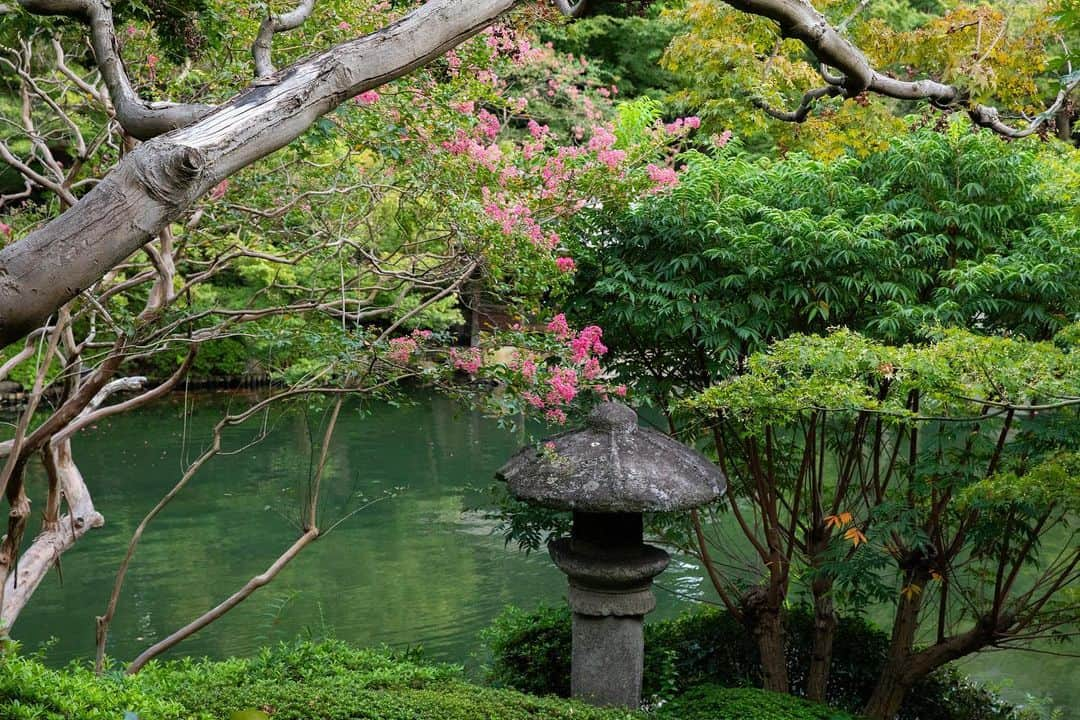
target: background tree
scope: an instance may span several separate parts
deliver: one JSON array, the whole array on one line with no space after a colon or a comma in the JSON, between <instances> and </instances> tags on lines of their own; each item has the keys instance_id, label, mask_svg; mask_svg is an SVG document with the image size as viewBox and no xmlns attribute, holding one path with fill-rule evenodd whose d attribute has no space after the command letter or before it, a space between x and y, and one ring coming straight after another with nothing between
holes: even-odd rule
<instances>
[{"instance_id":1,"label":"background tree","mask_svg":"<svg viewBox=\"0 0 1080 720\"><path fill-rule=\"evenodd\" d=\"M745 521L762 528L757 547L763 567L779 563L788 577L806 576L818 612L808 688L815 682L814 662L828 663L835 626L833 599L851 611L876 598L896 603L888 658L863 712L870 718L894 718L910 686L948 662L988 647L1021 646L1033 639L1066 640L1080 610L1074 587L1080 576L1080 543L1070 523L1080 492L1075 440L1080 369L1076 368L1075 326L1051 342L1036 343L950 331L927 345L895 347L878 344L844 330L826 337L794 336L751 358L745 373L717 384L684 405L701 421L714 427L719 461L741 497L753 498L752 517Z\"/></svg>"},{"instance_id":2,"label":"background tree","mask_svg":"<svg viewBox=\"0 0 1080 720\"><path fill-rule=\"evenodd\" d=\"M674 98L681 111L699 113L710 130L736 129L754 151L805 149L818 157L837 157L847 149L861 154L880 149L905 130L900 115L908 110L887 97L859 96L847 103L826 58L808 56L803 45L765 18L737 12L742 9L705 1L690 1L685 8L670 8L667 15L682 22L683 31L669 44L662 65L683 78ZM870 64L892 78L910 78L916 73L960 89L970 100L996 105L1002 117L1039 119L1039 132L1055 132L1063 140L1071 142L1076 109L1066 96L1057 104L1059 92L1076 87L1073 63L1080 39L1073 3L1052 1L1029 4L908 3L828 2L817 6L839 32L864 51Z\"/></svg>"}]
</instances>

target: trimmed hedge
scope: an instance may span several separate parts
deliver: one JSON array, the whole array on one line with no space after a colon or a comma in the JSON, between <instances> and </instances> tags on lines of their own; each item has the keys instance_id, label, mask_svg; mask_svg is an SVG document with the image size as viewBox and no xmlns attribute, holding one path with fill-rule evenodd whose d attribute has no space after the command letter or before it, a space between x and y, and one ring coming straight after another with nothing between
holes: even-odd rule
<instances>
[{"instance_id":1,"label":"trimmed hedge","mask_svg":"<svg viewBox=\"0 0 1080 720\"><path fill-rule=\"evenodd\" d=\"M748 688L727 688L716 685L707 684L692 688L660 708L653 716L658 720L716 720L720 718L739 718L743 720L855 720L851 715L824 705L783 694Z\"/></svg>"},{"instance_id":2,"label":"trimmed hedge","mask_svg":"<svg viewBox=\"0 0 1080 720\"><path fill-rule=\"evenodd\" d=\"M260 708L276 720L626 720L640 716L620 710L600 709L562 699L533 697L514 691L480 687L464 681L458 666L424 666L385 652L355 649L339 642L285 644L251 659L231 659L223 661L183 660L152 664L132 678L114 672L100 678L84 667L73 666L61 671L47 668L36 659L10 656L0 660L0 718L7 720L120 720L133 713L142 720L226 720L235 711Z\"/></svg>"},{"instance_id":3,"label":"trimmed hedge","mask_svg":"<svg viewBox=\"0 0 1080 720\"><path fill-rule=\"evenodd\" d=\"M133 678L114 671L100 678L81 665L61 670L49 669L38 660L10 654L0 658L0 717L4 720L217 720L265 715L275 720L850 720L849 716L797 698L749 689L730 689L707 686L694 689L650 715L614 709L602 709L553 697L540 698L514 691L481 687L464 681L459 666L419 664L406 657L382 651L358 650L340 642L282 644L253 658L218 661L188 659L151 664Z\"/></svg>"},{"instance_id":4,"label":"trimmed hedge","mask_svg":"<svg viewBox=\"0 0 1080 720\"><path fill-rule=\"evenodd\" d=\"M759 687L761 678L757 647L743 627L722 609L704 608L672 620L645 624L645 673L643 693L647 698L671 698L702 683L718 683L728 687ZM541 608L531 613L509 607L483 635L493 657L486 677L492 684L538 694L553 693L566 698L569 694L570 632L569 609ZM920 682L909 693L898 719L903 720L1019 720L1026 715L981 686L969 682L956 670L948 666ZM887 650L888 635L859 618L841 618L834 644L834 657L826 699L829 705L857 714L871 693ZM789 679L795 695L804 693L813 629L812 615L803 608L789 611L786 622Z\"/></svg>"}]
</instances>

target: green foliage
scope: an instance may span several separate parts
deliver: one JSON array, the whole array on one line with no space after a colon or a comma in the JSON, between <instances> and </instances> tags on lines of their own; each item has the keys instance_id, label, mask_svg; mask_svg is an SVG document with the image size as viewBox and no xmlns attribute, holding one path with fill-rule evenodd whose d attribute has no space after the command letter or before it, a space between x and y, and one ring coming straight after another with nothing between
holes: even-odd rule
<instances>
[{"instance_id":1,"label":"green foliage","mask_svg":"<svg viewBox=\"0 0 1080 720\"><path fill-rule=\"evenodd\" d=\"M702 685L693 688L663 706L654 715L657 719L686 720L716 720L720 718L738 718L742 720L854 720L847 713L785 694L775 693L748 688L731 688L714 685Z\"/></svg>"},{"instance_id":2,"label":"green foliage","mask_svg":"<svg viewBox=\"0 0 1080 720\"><path fill-rule=\"evenodd\" d=\"M841 325L875 337L900 342L919 337L924 325L951 325L1046 339L1080 314L1080 275L1074 259L1080 251L1080 230L1072 216L1072 205L1055 182L1056 174L1031 147L1004 144L986 132L972 133L959 122L944 134L922 129L863 161L848 157L830 164L795 155L779 161L754 161L730 147L711 155L684 155L688 166L675 190L624 208L600 208L581 214L575 294L570 303L571 314L604 327L623 374L663 405L671 388L697 389L730 372L749 354L792 332L819 332Z\"/></svg>"},{"instance_id":3,"label":"green foliage","mask_svg":"<svg viewBox=\"0 0 1080 720\"><path fill-rule=\"evenodd\" d=\"M850 151L860 155L882 149L903 135L902 114L919 111L928 123L934 111L924 105L899 102L869 92L850 99L819 99L804 122L794 123L771 118L755 104L762 103L780 111L798 108L806 92L824 84L816 61L803 44L766 17L748 14L727 4L700 0L690 0L670 8L665 14L683 25L666 50L661 65L678 76L680 86L671 99L685 111L700 115L708 130L731 129L757 153L804 151L824 160ZM1067 76L1070 51L1074 54L1077 25L1068 22L1076 14L1071 0L1041 0L1020 5L998 0L976 3L930 0L885 0L868 4L849 0L818 0L812 4L835 27L839 27L864 54L873 68L897 78L930 78L957 86L973 99L1000 107L1004 117L1035 116L1050 104Z\"/></svg>"},{"instance_id":4,"label":"green foliage","mask_svg":"<svg viewBox=\"0 0 1080 720\"><path fill-rule=\"evenodd\" d=\"M597 15L566 24L546 26L539 31L541 39L552 42L557 50L576 56L587 56L609 84L617 87L620 96L630 98L640 95L662 97L668 92L675 89L675 75L659 66L659 61L665 49L677 31L678 25L670 20L658 17L614 17L610 15Z\"/></svg>"},{"instance_id":5,"label":"green foliage","mask_svg":"<svg viewBox=\"0 0 1080 720\"><path fill-rule=\"evenodd\" d=\"M0 660L0 716L14 720L115 720L130 712L148 720L216 720L247 711L264 712L277 720L407 720L422 718L445 720L531 720L535 719L616 720L634 717L625 711L599 709L559 699L541 699L506 690L495 690L471 685L462 679L460 668L452 666L427 666L384 652L355 649L339 642L285 644L250 659L232 659L218 662L187 660L152 664L132 678L114 674L99 678L85 668L71 667L63 671L48 669L35 659L12 656Z\"/></svg>"},{"instance_id":6,"label":"green foliage","mask_svg":"<svg viewBox=\"0 0 1080 720\"><path fill-rule=\"evenodd\" d=\"M756 644L740 623L723 610L706 607L673 619L645 625L646 649L643 695L672 703L672 707L685 708L698 695L692 688L711 683L730 688L752 688L761 682ZM567 608L542 608L530 613L510 607L483 634L492 656L487 678L495 684L537 694L569 695L570 642L570 614ZM887 653L889 636L860 617L840 617L834 648L835 657L826 698L832 706L857 714L872 690ZM967 682L957 670L947 666L919 682L910 692L901 711L900 720L1020 720L1027 717L985 689ZM793 692L797 695L805 691L807 659L811 653L814 623L812 615L805 607L791 608L785 618ZM821 708L790 698L791 707L821 712ZM669 714L664 703L660 717L681 717ZM676 679L672 687L663 687L667 677ZM747 695L751 702L758 702L754 695ZM772 704L762 698L763 708ZM772 702L784 703L770 695Z\"/></svg>"}]
</instances>

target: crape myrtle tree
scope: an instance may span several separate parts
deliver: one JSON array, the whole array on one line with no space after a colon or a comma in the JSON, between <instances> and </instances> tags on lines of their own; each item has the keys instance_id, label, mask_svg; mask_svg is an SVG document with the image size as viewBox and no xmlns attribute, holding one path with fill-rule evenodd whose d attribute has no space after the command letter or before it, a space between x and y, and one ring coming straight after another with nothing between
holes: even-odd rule
<instances>
[{"instance_id":1,"label":"crape myrtle tree","mask_svg":"<svg viewBox=\"0 0 1080 720\"><path fill-rule=\"evenodd\" d=\"M319 512L319 489L342 396L377 397L411 377L441 384L453 372L485 374L482 349L448 354L439 348L452 342L448 329L462 320L456 300L465 284L480 278L489 290L523 307L565 279L566 258L559 256L561 218L584 203L623 202L656 186L642 166L680 138L632 123L632 107L613 119L608 94L580 63L573 63L509 25L499 25L403 83L360 94L275 157L224 181L149 244L117 266L22 342L3 351L0 378L15 377L31 390L10 439L0 445L5 486L13 505L2 547L4 628L11 627L37 587L65 551L102 522L69 442L83 428L158 398L194 372L243 372L253 366L282 382L283 390L219 420L206 447L180 471L176 484L135 529L97 629L98 666L103 667L109 627L118 608L127 570L149 525L218 453L235 451L237 427L256 426L240 446L263 439L270 412L317 410L325 415L323 441L314 443L311 474L298 480L297 539L276 561L216 607L153 646L131 664L131 671L210 623L264 585L301 550L342 521ZM71 205L136 146L119 123L104 81L63 26L4 34L7 90L0 149L18 179L4 203L13 209L0 227L7 243ZM546 415L557 423L573 410L573 399L607 391L599 377L597 330L516 333L515 345L532 350L518 361L520 391L547 395ZM130 20L119 33L124 50L148 53L146 63L132 67L133 83L151 90L215 86L245 62L208 49L202 57L153 55L158 27ZM41 532L24 548L33 491L45 500ZM556 109L579 116L584 126L559 132L540 122ZM109 395L145 389L141 372L169 377L165 383L108 406ZM500 396L507 411L533 408L512 390ZM44 461L44 487L35 491L33 470L38 457ZM345 33L352 24L339 16L329 33ZM576 387L577 367L589 382Z\"/></svg>"},{"instance_id":2,"label":"crape myrtle tree","mask_svg":"<svg viewBox=\"0 0 1080 720\"><path fill-rule=\"evenodd\" d=\"M129 135L143 141L69 211L0 252L4 273L0 286L0 342L6 345L23 337L142 246L228 176L292 142L328 112L348 100L428 63L472 36L518 3L511 0L441 0L425 3L384 28L316 54L274 72L269 56L274 35L298 26L312 13L308 3L287 14L267 16L253 47L257 78L232 98L215 106L194 102L145 101L135 92L120 54L111 6L101 0L20 0L21 10L42 16L65 15L84 21L119 123ZM996 107L976 101L965 87L929 78L903 80L880 70L849 39L810 4L796 0L732 0L732 8L776 23L782 36L801 41L816 58L824 85L807 93L805 106L821 94L851 98L870 92L905 100L926 100L938 107L961 109L978 125L1012 137L1032 134L1049 121L1080 83L1080 74L1065 75L1050 106L1017 127L1006 122ZM572 16L586 13L589 1L557 0L560 8Z\"/></svg>"},{"instance_id":3,"label":"crape myrtle tree","mask_svg":"<svg viewBox=\"0 0 1080 720\"><path fill-rule=\"evenodd\" d=\"M449 52L519 4L536 18L537 6L512 0L433 0L411 9L383 2L363 9L363 16L318 28L309 42L328 48L275 70L273 41L319 15L313 1L257 19L234 8L211 15L217 37L238 40L242 29L250 43L255 76L235 94L236 80L211 82L175 60L202 42L173 12L147 11L161 26L162 52L144 55L149 88L136 83L111 4L101 0L20 0L17 6L3 5L3 22L25 37L38 25L73 32L72 19L85 27L94 74L80 75L53 45L57 77L37 84L31 46L16 50L5 66L22 98L23 155L4 144L3 160L23 177L25 193L51 192L58 198L51 214L11 235L0 252L0 345L29 341L14 365L37 357L30 407L22 413L9 446L0 484L11 510L6 548L0 555L5 583L17 584L13 572L30 509L24 483L26 464L100 397L121 361L132 351L171 337L183 348L220 334L185 318L169 323L168 309L198 293L169 264L177 226L198 230L199 199L223 200L230 189L225 180L312 132L306 143L336 117L327 115L347 103L376 101L377 88L439 59L458 72ZM436 244L447 228L422 231L427 247L385 264L325 232L313 246L329 253L300 271L328 277L337 259L340 294L332 301L320 283L303 284L262 266L266 291L251 300L260 308L225 312L209 298L201 320L229 326L275 312L285 295L299 309L325 312L347 325L394 307L413 289L422 296L404 316L439 301L482 264L475 254L443 251ZM737 0L731 7L766 19L817 56L828 96L855 99L868 92L965 112L974 123L1010 137L1036 133L1067 100L1078 79L1067 76L1043 113L1007 123L995 106L943 78L899 79L873 65L848 37L809 4L795 0ZM597 178L595 186L642 194L668 183L673 170L656 166L622 186L600 177L626 160L612 131L594 132L587 150L569 149L541 162L531 144L549 142L539 123L518 154L525 168L537 170L536 202L554 204L567 177ZM504 166L504 150L493 141L501 126L489 111L439 144L476 175L482 169L508 182L534 174ZM531 208L497 191L493 181L479 211L506 235L525 240L524 248L556 244ZM118 320L99 298L114 284L150 286L136 324L149 320L154 329L139 331ZM401 314L374 335L373 344L399 340L387 358L408 361L421 339L390 337L407 319ZM58 376L66 386L61 404L43 423L30 426L44 386ZM496 248L481 254L514 283L520 281L519 254ZM597 355L596 333L556 330L572 362L593 360L580 354L583 334ZM57 132L83 136L72 157L58 158L48 142ZM103 128L91 133L67 103L90 100ZM177 93L157 79L163 57L173 59ZM103 152L103 175L91 178L79 174L93 152ZM298 223L296 215L248 207L262 220ZM345 273L344 248L365 259L364 273ZM334 366L310 381L337 375L339 387L358 382L347 370ZM273 183L290 165L277 157L278 173L261 164L252 169ZM409 127L392 127L392 116L381 124L386 135L417 139ZM559 10L574 17L588 12L588 3L558 1ZM224 266L216 254L194 258L211 276ZM241 257L280 266L275 255L251 253L238 241ZM563 202L562 212L596 198L586 191ZM317 159L327 168L344 147L329 147ZM77 490L63 492L58 473L49 507ZM300 524L306 538L318 537L310 512ZM38 101L47 105L53 121L38 127ZM303 214L306 203L298 195L280 199ZM460 232L461 219L450 212L439 217ZM552 388L543 405L573 394ZM453 363L467 371L475 367L476 358L459 358ZM264 574L245 587L248 594L268 579ZM292 237L294 257L308 251ZM448 208L457 208L455 194L447 192ZM93 353L96 369L82 372Z\"/></svg>"}]
</instances>

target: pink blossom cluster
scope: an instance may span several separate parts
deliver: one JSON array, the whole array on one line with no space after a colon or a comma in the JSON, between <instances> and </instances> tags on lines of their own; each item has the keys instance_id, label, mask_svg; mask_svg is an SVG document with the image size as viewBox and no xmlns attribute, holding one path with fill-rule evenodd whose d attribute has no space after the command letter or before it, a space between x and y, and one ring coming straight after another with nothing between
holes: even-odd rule
<instances>
[{"instance_id":1,"label":"pink blossom cluster","mask_svg":"<svg viewBox=\"0 0 1080 720\"><path fill-rule=\"evenodd\" d=\"M558 270L563 273L570 273L575 269L576 265L574 260L569 257L558 257L555 262Z\"/></svg>"},{"instance_id":2,"label":"pink blossom cluster","mask_svg":"<svg viewBox=\"0 0 1080 720\"><path fill-rule=\"evenodd\" d=\"M688 116L690 117L680 118L671 123L665 125L665 131L670 134L682 134L690 130L699 128L701 123L700 118L696 116Z\"/></svg>"},{"instance_id":3,"label":"pink blossom cluster","mask_svg":"<svg viewBox=\"0 0 1080 720\"><path fill-rule=\"evenodd\" d=\"M574 362L580 364L585 363L592 355L601 356L607 353L608 349L601 341L603 331L599 326L591 325L582 329L570 342Z\"/></svg>"},{"instance_id":4,"label":"pink blossom cluster","mask_svg":"<svg viewBox=\"0 0 1080 720\"><path fill-rule=\"evenodd\" d=\"M592 135L587 146L589 150L595 152L613 149L617 139L610 127L600 126L594 126L592 129Z\"/></svg>"},{"instance_id":5,"label":"pink blossom cluster","mask_svg":"<svg viewBox=\"0 0 1080 720\"><path fill-rule=\"evenodd\" d=\"M674 169L667 167L661 167L651 163L646 168L648 176L654 182L656 190L666 187L672 187L678 184L678 178Z\"/></svg>"},{"instance_id":6,"label":"pink blossom cluster","mask_svg":"<svg viewBox=\"0 0 1080 720\"><path fill-rule=\"evenodd\" d=\"M409 336L397 337L390 340L390 350L386 356L394 362L403 363L407 363L415 352L418 350L420 342L429 339L432 335L431 330L414 330Z\"/></svg>"},{"instance_id":7,"label":"pink blossom cluster","mask_svg":"<svg viewBox=\"0 0 1080 720\"><path fill-rule=\"evenodd\" d=\"M368 106L374 104L380 99L379 93L374 90L368 90L356 96L354 99L357 104Z\"/></svg>"},{"instance_id":8,"label":"pink blossom cluster","mask_svg":"<svg viewBox=\"0 0 1080 720\"><path fill-rule=\"evenodd\" d=\"M450 358L455 368L463 371L470 375L475 375L479 370L482 364L482 352L477 348L470 348L465 352L461 352L455 348L450 350Z\"/></svg>"},{"instance_id":9,"label":"pink blossom cluster","mask_svg":"<svg viewBox=\"0 0 1080 720\"><path fill-rule=\"evenodd\" d=\"M495 116L485 109L481 109L477 114L477 118L479 122L478 126L483 135L490 139L495 139L498 135L501 129L501 125L499 121Z\"/></svg>"},{"instance_id":10,"label":"pink blossom cluster","mask_svg":"<svg viewBox=\"0 0 1080 720\"><path fill-rule=\"evenodd\" d=\"M418 347L417 341L409 337L398 337L390 340L390 345L391 349L387 356L392 360L399 363L407 363Z\"/></svg>"},{"instance_id":11,"label":"pink blossom cluster","mask_svg":"<svg viewBox=\"0 0 1080 720\"><path fill-rule=\"evenodd\" d=\"M545 416L550 422L562 424L566 421L565 408L570 404L585 390L590 390L606 397L609 391L624 396L626 391L624 386L613 388L595 382L603 374L599 358L607 353L607 348L602 342L603 329L595 325L587 326L577 333L571 328L564 314L559 313L546 325L546 330L563 343L571 353L570 364L544 368L538 367L534 356L529 355L520 363L521 376L534 387L522 393L521 397L530 407L545 411ZM538 372L543 368L547 371L542 379ZM518 367L515 360L511 367Z\"/></svg>"},{"instance_id":12,"label":"pink blossom cluster","mask_svg":"<svg viewBox=\"0 0 1080 720\"><path fill-rule=\"evenodd\" d=\"M531 209L521 202L510 202L505 194L501 192L493 194L489 188L483 187L482 192L484 203L483 208L486 215L498 223L503 233L508 236L520 232L525 235L534 246L551 249L559 245L560 237L556 232L546 232L533 217Z\"/></svg>"},{"instance_id":13,"label":"pink blossom cluster","mask_svg":"<svg viewBox=\"0 0 1080 720\"><path fill-rule=\"evenodd\" d=\"M544 52L544 48L535 48L525 36L514 28L506 25L498 24L489 27L484 31L485 39L485 44L499 54L509 58L516 64L521 65L541 57Z\"/></svg>"}]
</instances>

